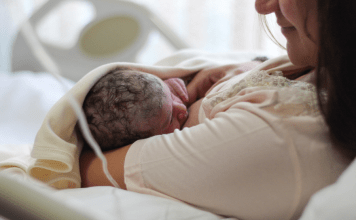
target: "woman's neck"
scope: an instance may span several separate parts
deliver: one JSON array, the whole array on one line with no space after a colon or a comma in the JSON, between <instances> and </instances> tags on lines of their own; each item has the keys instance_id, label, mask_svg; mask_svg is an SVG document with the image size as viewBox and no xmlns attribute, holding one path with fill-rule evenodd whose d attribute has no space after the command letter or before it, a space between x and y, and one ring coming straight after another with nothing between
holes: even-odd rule
<instances>
[{"instance_id":1,"label":"woman's neck","mask_svg":"<svg viewBox=\"0 0 356 220\"><path fill-rule=\"evenodd\" d=\"M316 85L315 70L316 69L310 69L308 70L302 75L296 78L295 80L300 81L301 81L313 84L314 85Z\"/></svg>"},{"instance_id":2,"label":"woman's neck","mask_svg":"<svg viewBox=\"0 0 356 220\"><path fill-rule=\"evenodd\" d=\"M305 67L299 68L296 69L283 71L283 76L291 80L297 80L305 75L309 74L314 68L309 66Z\"/></svg>"}]
</instances>

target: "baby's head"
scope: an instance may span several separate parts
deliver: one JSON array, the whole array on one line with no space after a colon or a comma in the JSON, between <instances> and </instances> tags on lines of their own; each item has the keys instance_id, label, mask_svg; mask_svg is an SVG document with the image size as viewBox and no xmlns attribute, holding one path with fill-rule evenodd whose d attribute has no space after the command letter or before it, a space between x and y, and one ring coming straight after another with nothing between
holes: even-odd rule
<instances>
[{"instance_id":1,"label":"baby's head","mask_svg":"<svg viewBox=\"0 0 356 220\"><path fill-rule=\"evenodd\" d=\"M186 119L187 113L186 107L178 94L178 90L187 92L181 79L171 79L164 81L153 75L126 68L115 68L102 77L91 89L84 100L83 107L91 132L103 151L118 148L130 144L139 139L143 139L155 135L173 132L176 128L180 129Z\"/></svg>"}]
</instances>

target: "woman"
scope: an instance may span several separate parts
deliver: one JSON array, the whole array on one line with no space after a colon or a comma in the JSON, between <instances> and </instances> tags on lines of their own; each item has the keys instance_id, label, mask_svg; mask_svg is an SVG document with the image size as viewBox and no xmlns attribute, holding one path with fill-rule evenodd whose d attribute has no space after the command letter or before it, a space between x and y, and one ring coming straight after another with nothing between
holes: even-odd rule
<instances>
[{"instance_id":1,"label":"woman","mask_svg":"<svg viewBox=\"0 0 356 220\"><path fill-rule=\"evenodd\" d=\"M256 11L261 14L274 13L283 33L287 40L287 52L292 65L287 58L279 58L267 62L241 76L229 73L210 89L204 99L193 104L190 108L190 114L199 114L199 125L169 134L138 141L121 149L106 153L111 172L122 188L135 191L182 201L217 214L244 219L298 219L312 194L335 181L355 157L356 135L355 129L356 121L354 99L351 86L355 81L354 49L351 45L356 36L356 25L354 21L355 3L337 0L256 0ZM97 185L108 185L101 170L101 164L92 153L85 152L81 159L81 169L84 186ZM197 91L205 82L205 76L199 75L188 86L189 98L194 97L198 100L205 91ZM188 120L185 125L195 125Z\"/></svg>"}]
</instances>

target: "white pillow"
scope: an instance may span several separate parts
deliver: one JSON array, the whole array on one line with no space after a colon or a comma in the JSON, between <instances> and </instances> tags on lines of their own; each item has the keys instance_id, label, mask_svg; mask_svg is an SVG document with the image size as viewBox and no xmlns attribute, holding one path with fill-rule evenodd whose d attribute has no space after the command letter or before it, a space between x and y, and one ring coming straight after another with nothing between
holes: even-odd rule
<instances>
[{"instance_id":1,"label":"white pillow","mask_svg":"<svg viewBox=\"0 0 356 220\"><path fill-rule=\"evenodd\" d=\"M325 188L314 194L307 206L300 220L355 220L356 218L356 160L354 160L352 164L347 168L339 178L336 183Z\"/></svg>"}]
</instances>

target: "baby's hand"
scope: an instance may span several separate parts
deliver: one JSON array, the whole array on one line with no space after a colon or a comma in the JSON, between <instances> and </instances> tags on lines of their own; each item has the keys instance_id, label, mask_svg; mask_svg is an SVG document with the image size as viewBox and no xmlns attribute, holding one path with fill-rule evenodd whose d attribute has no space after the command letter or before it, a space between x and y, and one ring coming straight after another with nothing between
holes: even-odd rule
<instances>
[{"instance_id":1,"label":"baby's hand","mask_svg":"<svg viewBox=\"0 0 356 220\"><path fill-rule=\"evenodd\" d=\"M178 78L169 78L171 79L164 80L164 81L170 89L172 93L176 95L178 97L185 103L187 103L189 100L187 89L184 84L184 82L182 79Z\"/></svg>"}]
</instances>

